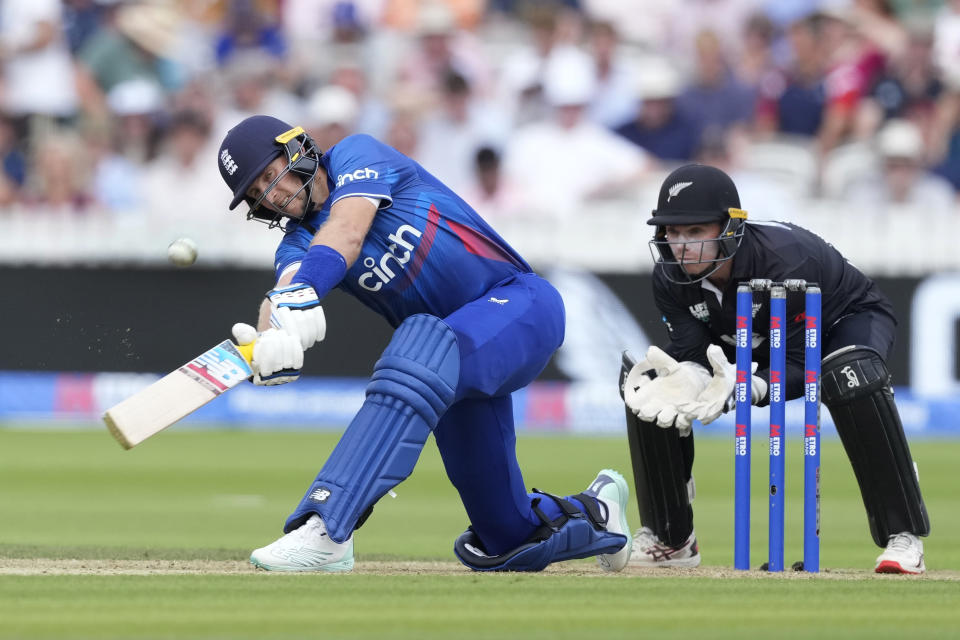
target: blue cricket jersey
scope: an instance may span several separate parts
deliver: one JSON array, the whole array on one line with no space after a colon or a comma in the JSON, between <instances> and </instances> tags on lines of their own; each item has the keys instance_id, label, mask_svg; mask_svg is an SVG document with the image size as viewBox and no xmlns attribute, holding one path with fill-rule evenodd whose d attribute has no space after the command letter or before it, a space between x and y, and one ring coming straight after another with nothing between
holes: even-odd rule
<instances>
[{"instance_id":1,"label":"blue cricket jersey","mask_svg":"<svg viewBox=\"0 0 960 640\"><path fill-rule=\"evenodd\" d=\"M290 224L276 252L275 268L278 277L289 266L302 260L316 231L330 215L330 207L343 197L364 196L381 200L380 206L357 259L338 286L397 326L409 315L427 313L443 318L511 276L532 271L530 267L470 206L417 163L394 149L367 135L354 135L346 138L328 150L322 158L330 194L320 209L311 213L298 223Z\"/></svg>"}]
</instances>

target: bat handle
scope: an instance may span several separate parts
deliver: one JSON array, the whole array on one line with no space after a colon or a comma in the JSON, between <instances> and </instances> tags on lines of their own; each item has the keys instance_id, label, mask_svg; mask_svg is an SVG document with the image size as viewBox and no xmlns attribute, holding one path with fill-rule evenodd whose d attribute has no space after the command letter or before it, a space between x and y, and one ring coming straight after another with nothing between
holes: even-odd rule
<instances>
[{"instance_id":1,"label":"bat handle","mask_svg":"<svg viewBox=\"0 0 960 640\"><path fill-rule=\"evenodd\" d=\"M255 341L245 345L235 345L237 349L247 362L248 364L252 363Z\"/></svg>"}]
</instances>

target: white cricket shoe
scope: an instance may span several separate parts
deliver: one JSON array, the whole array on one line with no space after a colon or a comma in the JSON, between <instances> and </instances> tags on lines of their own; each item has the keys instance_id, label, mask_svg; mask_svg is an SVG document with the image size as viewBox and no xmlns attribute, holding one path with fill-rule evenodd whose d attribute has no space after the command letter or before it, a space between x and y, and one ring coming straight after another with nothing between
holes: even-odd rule
<instances>
[{"instance_id":1,"label":"white cricket shoe","mask_svg":"<svg viewBox=\"0 0 960 640\"><path fill-rule=\"evenodd\" d=\"M308 572L312 571L341 572L353 570L354 561L352 536L343 543L337 543L329 538L325 524L319 516L314 514L301 526L268 545L253 551L250 557L250 562L257 567L269 571Z\"/></svg>"},{"instance_id":2,"label":"white cricket shoe","mask_svg":"<svg viewBox=\"0 0 960 640\"><path fill-rule=\"evenodd\" d=\"M608 532L625 535L628 541L621 549L612 554L602 554L597 556L597 562L604 571L619 572L626 566L631 554L632 542L626 517L627 503L629 496L629 489L626 481L622 475L616 471L609 469L601 470L588 489L582 493L595 497L606 512L606 522L605 527Z\"/></svg>"},{"instance_id":3,"label":"white cricket shoe","mask_svg":"<svg viewBox=\"0 0 960 640\"><path fill-rule=\"evenodd\" d=\"M886 549L877 559L875 572L880 573L909 574L923 574L925 570L923 544L919 537L909 532L903 532L889 537Z\"/></svg>"},{"instance_id":4,"label":"white cricket shoe","mask_svg":"<svg viewBox=\"0 0 960 640\"><path fill-rule=\"evenodd\" d=\"M692 532L684 543L678 547L674 547L664 544L650 528L644 527L635 532L633 550L629 560L629 565L639 567L671 567L692 568L700 565L701 559L695 533Z\"/></svg>"}]
</instances>

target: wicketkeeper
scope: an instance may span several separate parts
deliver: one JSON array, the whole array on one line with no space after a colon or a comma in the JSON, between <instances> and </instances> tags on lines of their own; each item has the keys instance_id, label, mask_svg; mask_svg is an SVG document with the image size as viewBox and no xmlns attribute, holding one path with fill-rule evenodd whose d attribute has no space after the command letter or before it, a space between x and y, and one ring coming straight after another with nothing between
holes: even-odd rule
<instances>
[{"instance_id":1,"label":"wicketkeeper","mask_svg":"<svg viewBox=\"0 0 960 640\"><path fill-rule=\"evenodd\" d=\"M246 200L250 217L284 229L275 260L277 282L262 305L258 331L247 324L235 336L242 345L256 340L253 354L254 382L269 385L296 380L305 350L324 338L326 325L320 300L337 286L386 319L396 330L374 369L364 403L283 526L284 536L251 554L251 562L262 569L284 571L348 571L354 566L353 535L382 496L410 475L431 432L434 436L449 478L459 492L471 525L456 541L453 548L460 561L473 570L537 571L556 561L595 556L606 570L621 570L627 563L632 542L625 516L628 487L616 471L603 470L584 492L563 497L527 491L517 460L511 394L535 379L564 338L564 307L559 293L533 270L471 207L411 159L367 135L352 135L323 152L304 131L265 115L247 118L228 132L219 150L220 173L233 193L231 209Z\"/></svg>"},{"instance_id":2,"label":"wicketkeeper","mask_svg":"<svg viewBox=\"0 0 960 640\"><path fill-rule=\"evenodd\" d=\"M621 379L642 529L635 534L631 565L693 567L701 563L691 507L693 496L694 420L706 425L734 407L736 290L739 283L759 278L777 281L799 279L818 284L822 291L822 401L828 407L860 487L873 540L884 550L876 562L876 572L917 574L925 571L921 536L929 535L930 527L917 476L894 399L885 362L894 342L896 321L891 304L874 283L821 238L791 223L748 221L732 179L717 168L693 164L676 169L662 184L656 209L648 222L656 228L650 246L656 265L653 277L654 297L667 329L669 342L662 350L654 345L640 362L625 364ZM804 388L804 296L787 296L787 399L802 397ZM752 377L752 404L768 405L770 296L756 296L753 308L754 371Z\"/></svg>"}]
</instances>

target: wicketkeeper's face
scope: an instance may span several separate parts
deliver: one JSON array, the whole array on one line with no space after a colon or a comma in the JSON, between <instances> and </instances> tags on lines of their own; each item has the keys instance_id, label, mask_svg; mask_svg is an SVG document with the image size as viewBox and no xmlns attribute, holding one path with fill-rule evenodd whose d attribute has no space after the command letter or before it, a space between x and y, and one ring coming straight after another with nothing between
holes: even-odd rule
<instances>
[{"instance_id":1,"label":"wicketkeeper's face","mask_svg":"<svg viewBox=\"0 0 960 640\"><path fill-rule=\"evenodd\" d=\"M684 225L666 225L665 230L665 236L675 260L691 275L696 275L709 268L713 268L719 256L719 245L718 240L723 227L720 223L701 223Z\"/></svg>"}]
</instances>

